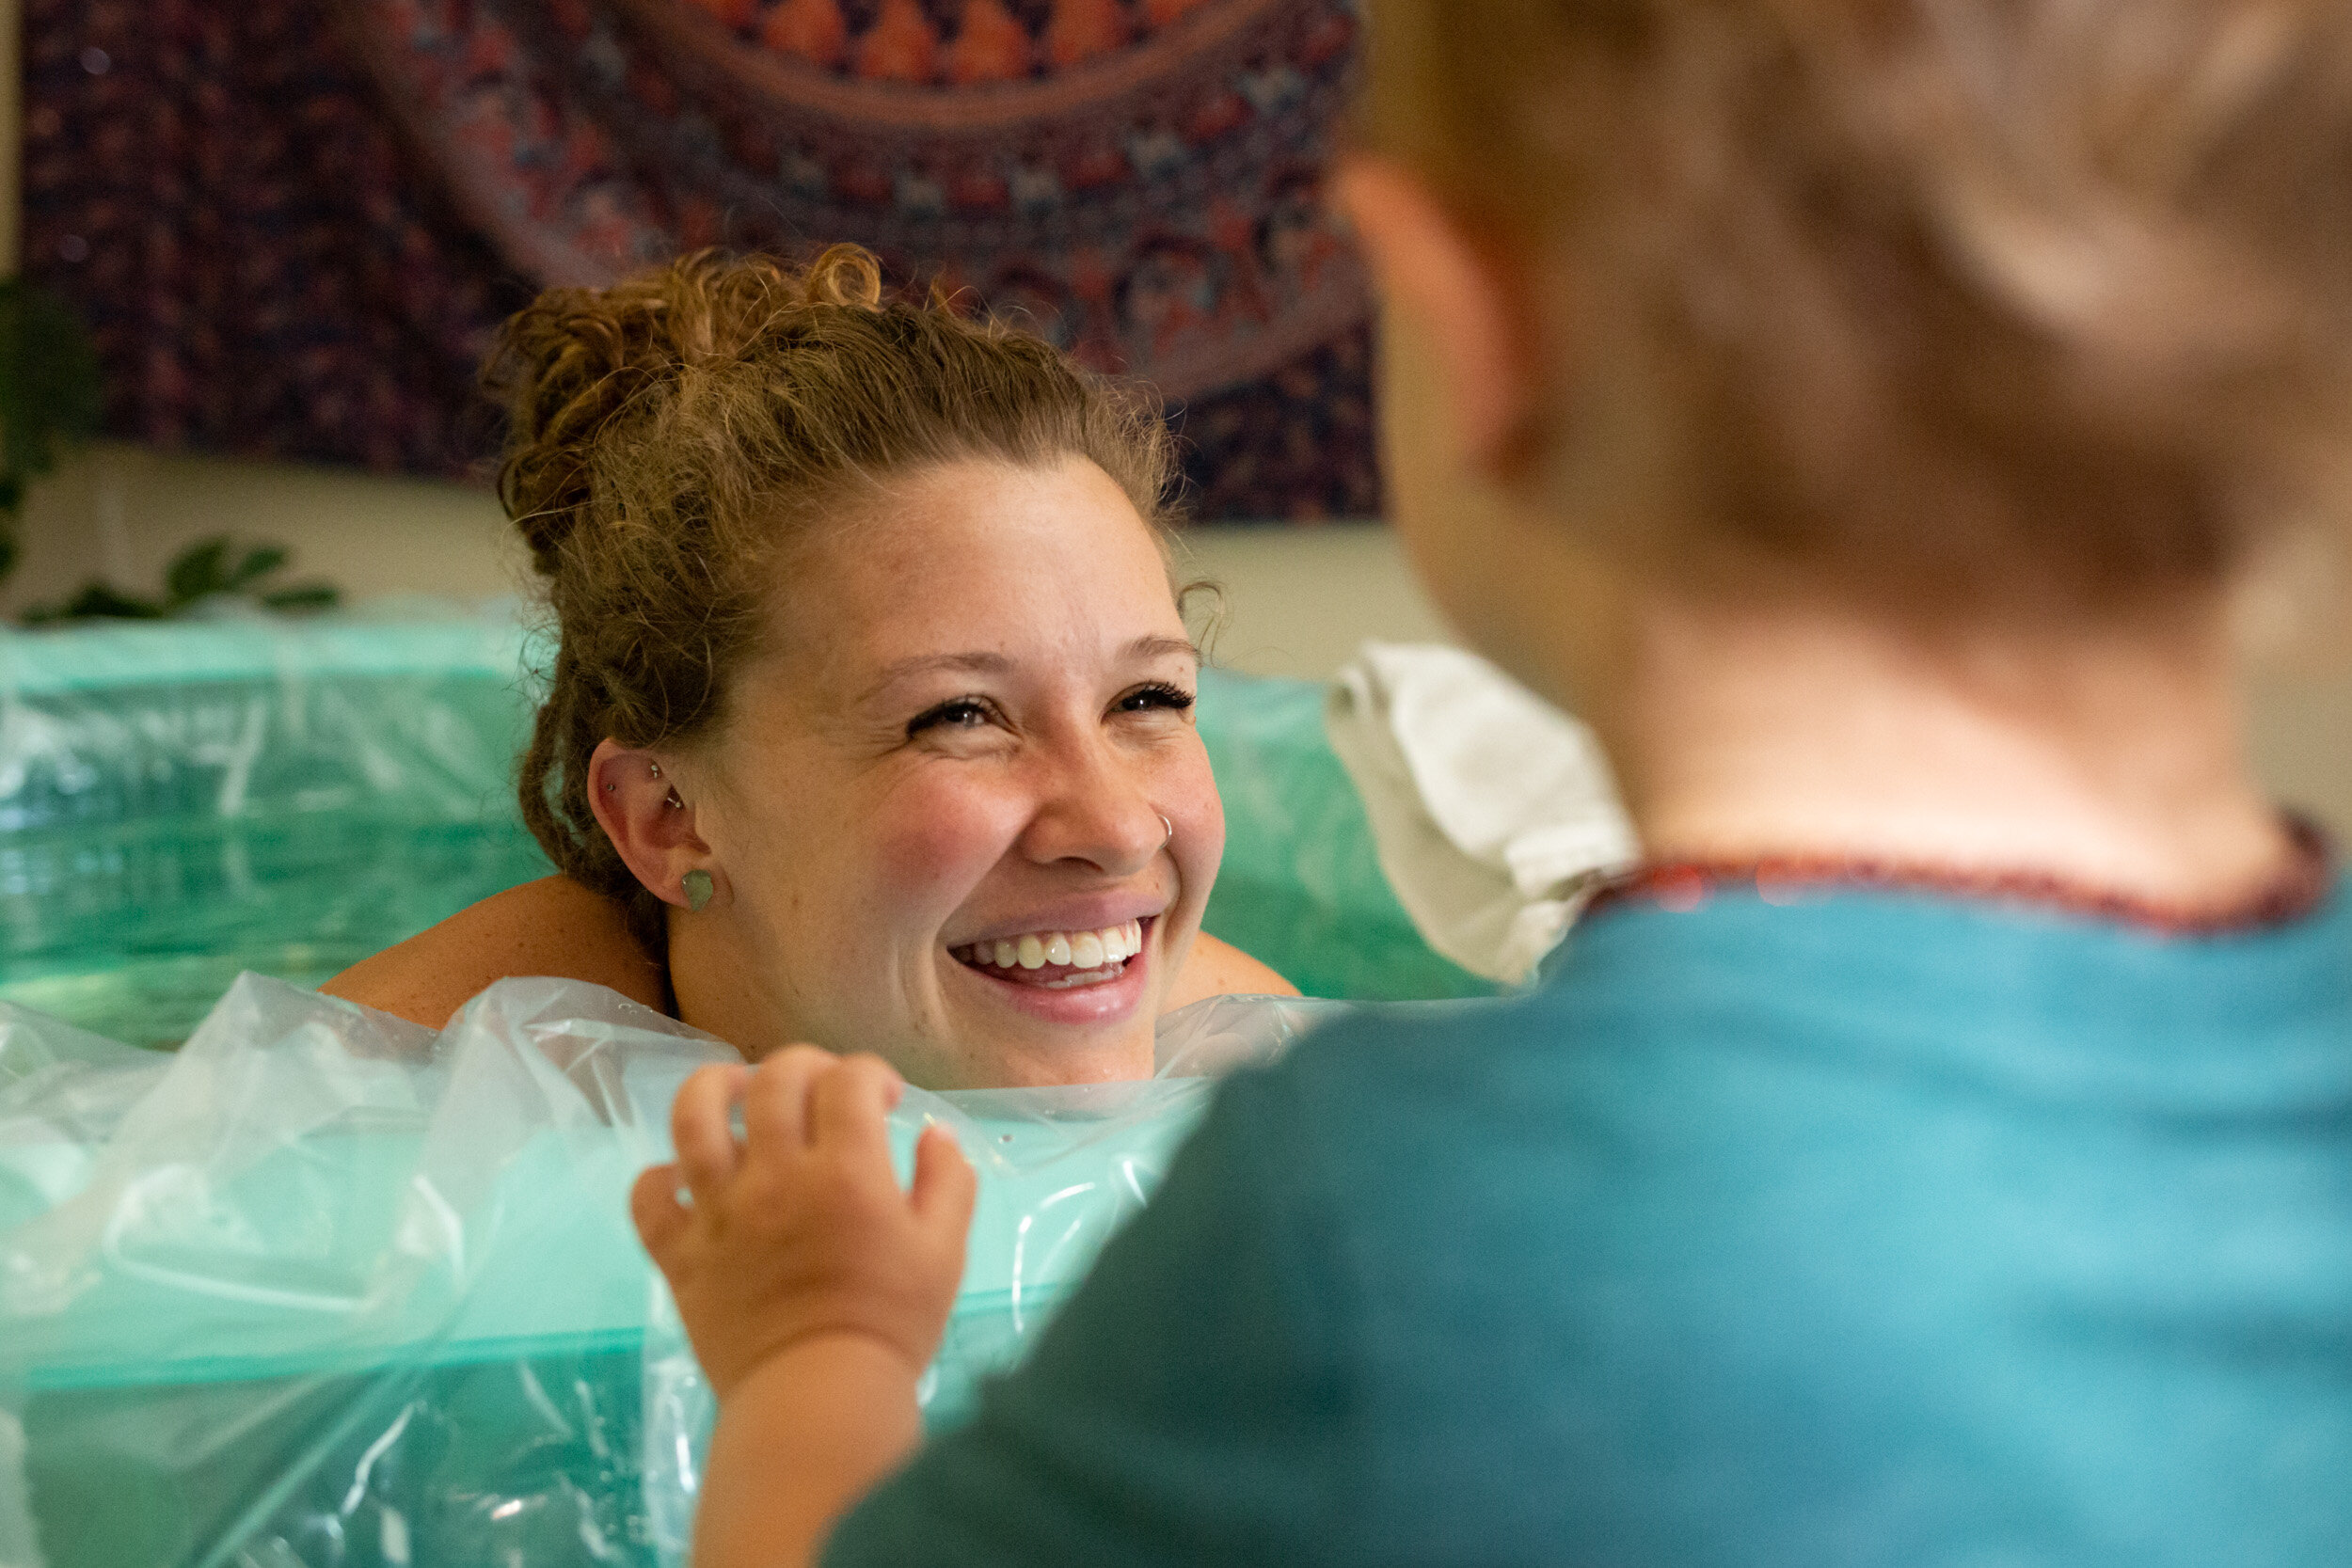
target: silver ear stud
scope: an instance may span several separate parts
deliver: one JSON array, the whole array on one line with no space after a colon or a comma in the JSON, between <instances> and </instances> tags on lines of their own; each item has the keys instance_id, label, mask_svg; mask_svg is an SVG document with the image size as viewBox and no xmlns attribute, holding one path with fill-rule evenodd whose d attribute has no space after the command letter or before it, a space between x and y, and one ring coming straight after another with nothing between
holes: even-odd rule
<instances>
[{"instance_id":1,"label":"silver ear stud","mask_svg":"<svg viewBox=\"0 0 2352 1568\"><path fill-rule=\"evenodd\" d=\"M656 779L662 777L662 771L658 762L648 762L649 777Z\"/></svg>"}]
</instances>

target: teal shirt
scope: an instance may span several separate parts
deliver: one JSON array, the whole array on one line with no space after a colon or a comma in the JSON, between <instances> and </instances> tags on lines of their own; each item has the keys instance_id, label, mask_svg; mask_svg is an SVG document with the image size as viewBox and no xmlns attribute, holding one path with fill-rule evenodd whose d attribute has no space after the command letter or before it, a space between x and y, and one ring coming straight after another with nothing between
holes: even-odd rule
<instances>
[{"instance_id":1,"label":"teal shirt","mask_svg":"<svg viewBox=\"0 0 2352 1568\"><path fill-rule=\"evenodd\" d=\"M2342 886L2314 916L2251 934L2182 940L2058 915L1914 895L1848 894L1791 909L1720 895L1692 913L1627 907L1582 927L1539 992L1444 1016L1357 1016L1315 1035L1279 1066L1233 1078L1153 1203L1115 1243L1027 1365L843 1522L825 1561L848 1565L1590 1564L1619 1568L2323 1567L2352 1563L2352 895Z\"/></svg>"}]
</instances>

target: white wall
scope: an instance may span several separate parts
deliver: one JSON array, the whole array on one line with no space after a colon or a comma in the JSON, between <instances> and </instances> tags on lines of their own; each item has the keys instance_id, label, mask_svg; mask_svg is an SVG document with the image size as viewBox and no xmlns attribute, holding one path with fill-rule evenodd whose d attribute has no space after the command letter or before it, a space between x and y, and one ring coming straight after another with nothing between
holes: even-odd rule
<instances>
[{"instance_id":1,"label":"white wall","mask_svg":"<svg viewBox=\"0 0 2352 1568\"><path fill-rule=\"evenodd\" d=\"M21 566L0 593L0 609L15 613L31 605L55 602L96 576L126 591L154 593L167 561L193 541L222 533L292 547L288 579L320 576L362 595L422 593L476 600L520 589L525 560L490 492L454 484L316 467L165 453L125 443L95 443L56 475L34 485L24 515Z\"/></svg>"},{"instance_id":2,"label":"white wall","mask_svg":"<svg viewBox=\"0 0 2352 1568\"><path fill-rule=\"evenodd\" d=\"M0 594L0 610L55 602L95 576L129 590L153 592L169 559L196 540L221 533L292 546L289 578L322 577L361 594L430 594L471 600L527 589L527 561L489 491L456 484L300 466L163 453L123 443L96 443L56 476L35 485L24 515L23 564ZM1248 673L1322 676L1367 636L1410 641L1443 637L1440 622L1401 563L1387 529L1361 523L1308 528L1216 528L1193 531L1183 546L1180 572L1222 585L1229 618L1215 649L1221 663Z\"/></svg>"}]
</instances>

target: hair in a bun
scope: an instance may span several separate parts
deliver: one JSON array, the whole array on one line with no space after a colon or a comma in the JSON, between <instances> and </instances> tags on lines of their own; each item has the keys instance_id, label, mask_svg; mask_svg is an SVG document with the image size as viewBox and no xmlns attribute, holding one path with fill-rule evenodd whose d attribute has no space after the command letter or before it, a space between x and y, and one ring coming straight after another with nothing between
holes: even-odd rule
<instances>
[{"instance_id":1,"label":"hair in a bun","mask_svg":"<svg viewBox=\"0 0 2352 1568\"><path fill-rule=\"evenodd\" d=\"M589 808L586 765L606 736L636 749L694 739L723 712L724 690L772 613L776 546L823 525L828 511L877 479L940 462L979 457L1033 465L1069 454L1091 459L1120 484L1147 522L1162 525L1174 465L1168 431L1148 401L1089 373L1035 336L958 314L943 297L917 303L890 297L875 258L857 246L836 245L802 269L765 257L700 252L603 289L550 289L507 324L483 377L509 417L499 494L544 580L559 635L551 683L522 765L518 794L527 823L560 870L625 904L640 940L660 957L663 906L628 871Z\"/></svg>"}]
</instances>

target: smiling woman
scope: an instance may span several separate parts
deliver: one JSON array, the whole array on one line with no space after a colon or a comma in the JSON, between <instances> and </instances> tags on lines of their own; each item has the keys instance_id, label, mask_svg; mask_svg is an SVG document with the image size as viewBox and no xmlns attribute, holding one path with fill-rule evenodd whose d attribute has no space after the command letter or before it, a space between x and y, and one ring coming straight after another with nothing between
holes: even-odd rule
<instances>
[{"instance_id":1,"label":"smiling woman","mask_svg":"<svg viewBox=\"0 0 2352 1568\"><path fill-rule=\"evenodd\" d=\"M1065 1083L1148 1076L1157 1016L1206 994L1291 990L1278 975L1198 929L1223 848L1223 811L1190 713L1200 663L1172 591L1160 527L1170 458L1157 420L1034 339L933 306L883 304L872 259L840 246L802 275L761 261L694 257L610 291L554 290L512 323L492 372L514 420L501 493L547 580L561 636L551 689L522 770L524 813L564 875L504 893L343 974L326 990L436 1026L493 979L544 973L600 982L760 1055L793 1041L878 1052L928 1087Z\"/></svg>"}]
</instances>

